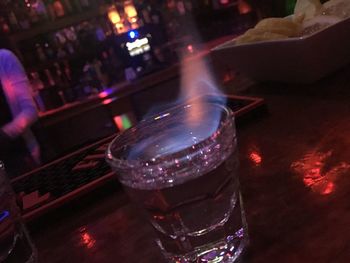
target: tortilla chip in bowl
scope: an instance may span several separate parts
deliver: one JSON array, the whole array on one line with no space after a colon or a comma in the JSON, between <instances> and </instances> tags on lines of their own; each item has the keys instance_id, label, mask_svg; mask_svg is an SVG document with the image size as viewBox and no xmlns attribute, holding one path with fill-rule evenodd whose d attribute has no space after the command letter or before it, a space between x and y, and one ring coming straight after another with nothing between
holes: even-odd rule
<instances>
[{"instance_id":1,"label":"tortilla chip in bowl","mask_svg":"<svg viewBox=\"0 0 350 263\"><path fill-rule=\"evenodd\" d=\"M212 51L212 55L214 64L222 68L230 68L245 75L250 78L259 81L272 81L289 82L310 83L318 80L326 76L344 66L350 62L350 18L349 18L328 26L321 30L306 36L262 40L258 42L240 43L234 39L216 47Z\"/></svg>"}]
</instances>

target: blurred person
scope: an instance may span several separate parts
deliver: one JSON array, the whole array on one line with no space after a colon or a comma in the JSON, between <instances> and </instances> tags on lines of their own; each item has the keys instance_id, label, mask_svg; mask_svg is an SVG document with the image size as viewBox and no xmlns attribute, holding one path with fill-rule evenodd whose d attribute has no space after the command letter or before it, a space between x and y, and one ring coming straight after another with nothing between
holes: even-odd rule
<instances>
[{"instance_id":1,"label":"blurred person","mask_svg":"<svg viewBox=\"0 0 350 263\"><path fill-rule=\"evenodd\" d=\"M0 49L0 160L4 162L6 170L10 177L15 177L33 168L40 163L40 151L39 146L33 134L30 129L31 125L37 120L38 116L35 104L31 95L31 91L29 82L23 67L16 56L10 51L6 49Z\"/></svg>"}]
</instances>

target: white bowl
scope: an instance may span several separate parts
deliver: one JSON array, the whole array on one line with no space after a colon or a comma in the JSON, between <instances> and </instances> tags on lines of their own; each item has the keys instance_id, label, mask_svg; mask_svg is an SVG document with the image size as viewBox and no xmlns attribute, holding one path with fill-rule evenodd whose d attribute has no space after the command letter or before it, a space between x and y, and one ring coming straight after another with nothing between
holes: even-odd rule
<instances>
[{"instance_id":1,"label":"white bowl","mask_svg":"<svg viewBox=\"0 0 350 263\"><path fill-rule=\"evenodd\" d=\"M306 37L290 38L283 40L268 41L253 43L236 45L234 39L224 43L212 49L212 55L215 63L223 68L230 68L242 73L251 78L260 81L273 81L292 82L311 83L324 77L344 66L350 62L350 18L342 21L320 31Z\"/></svg>"}]
</instances>

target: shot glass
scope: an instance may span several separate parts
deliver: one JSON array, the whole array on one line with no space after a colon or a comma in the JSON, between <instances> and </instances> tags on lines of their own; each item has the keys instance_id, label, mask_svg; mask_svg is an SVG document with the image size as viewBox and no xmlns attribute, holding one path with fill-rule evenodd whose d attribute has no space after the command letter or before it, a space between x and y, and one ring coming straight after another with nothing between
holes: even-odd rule
<instances>
[{"instance_id":1,"label":"shot glass","mask_svg":"<svg viewBox=\"0 0 350 263\"><path fill-rule=\"evenodd\" d=\"M37 263L37 257L36 250L31 240L22 220L20 211L17 205L15 195L10 185L10 183L4 171L2 162L0 160L0 262L5 263Z\"/></svg>"},{"instance_id":2,"label":"shot glass","mask_svg":"<svg viewBox=\"0 0 350 263\"><path fill-rule=\"evenodd\" d=\"M170 262L235 262L239 258L248 242L247 226L239 188L238 172L237 141L233 115L230 109L217 103L202 103L184 104L170 109L155 116L150 117L132 128L119 134L108 147L107 154L107 160L116 173L125 190L133 201L140 206L157 234L157 243L166 259Z\"/></svg>"}]
</instances>

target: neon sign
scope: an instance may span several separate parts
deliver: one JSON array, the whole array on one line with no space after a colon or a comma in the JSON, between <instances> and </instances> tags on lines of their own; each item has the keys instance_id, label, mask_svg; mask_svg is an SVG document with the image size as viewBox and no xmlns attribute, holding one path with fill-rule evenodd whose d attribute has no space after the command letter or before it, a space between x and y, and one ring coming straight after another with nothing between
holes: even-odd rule
<instances>
[{"instance_id":1,"label":"neon sign","mask_svg":"<svg viewBox=\"0 0 350 263\"><path fill-rule=\"evenodd\" d=\"M126 46L131 57L132 57L143 54L147 52L151 49L148 38L146 36L145 38L137 39L133 42L128 42L127 41Z\"/></svg>"}]
</instances>

